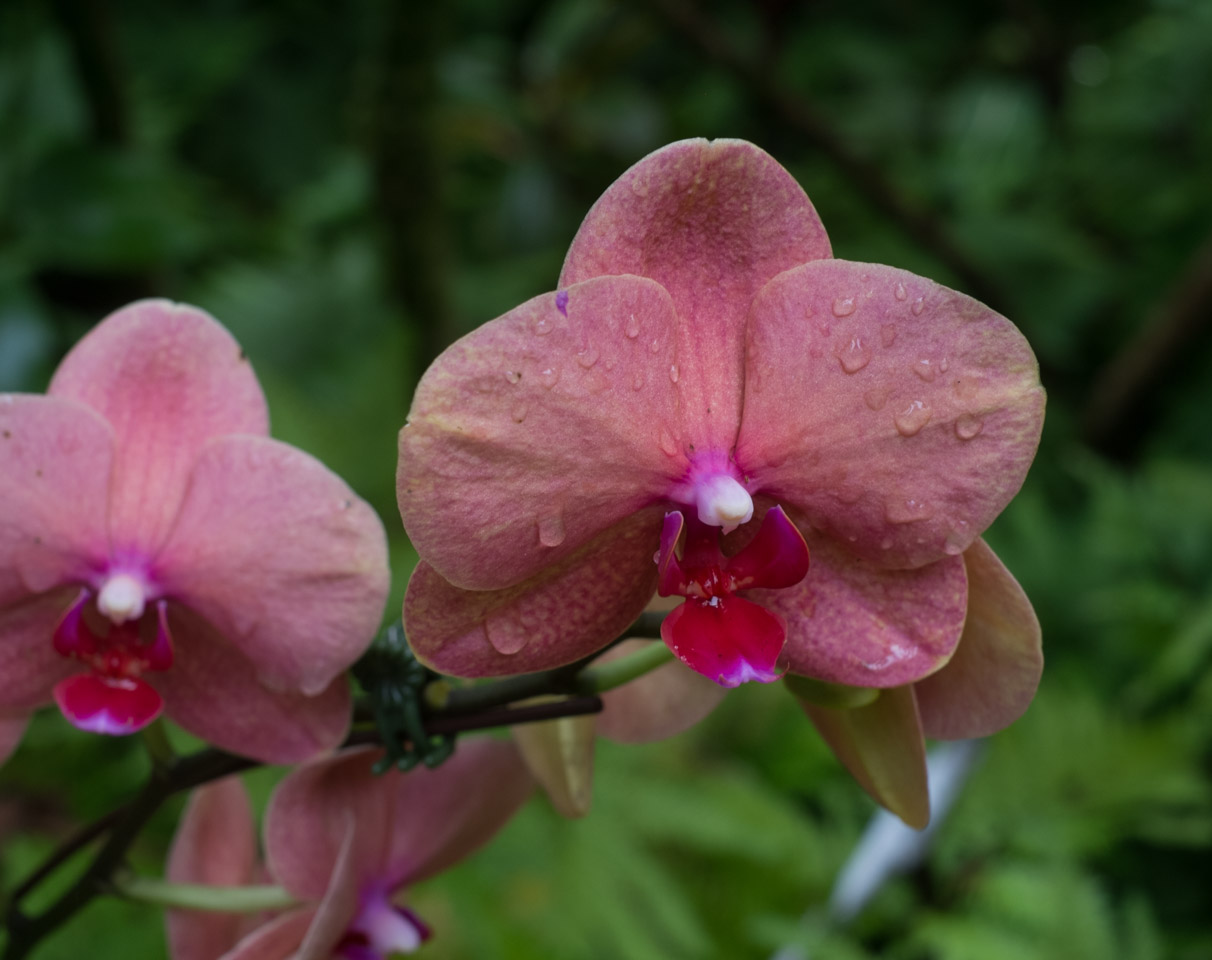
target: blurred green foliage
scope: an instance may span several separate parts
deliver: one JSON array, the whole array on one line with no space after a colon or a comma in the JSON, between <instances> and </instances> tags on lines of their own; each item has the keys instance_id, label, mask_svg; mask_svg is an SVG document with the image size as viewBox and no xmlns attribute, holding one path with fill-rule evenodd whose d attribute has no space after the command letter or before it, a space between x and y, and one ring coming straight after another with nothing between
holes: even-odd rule
<instances>
[{"instance_id":1,"label":"blurred green foliage","mask_svg":"<svg viewBox=\"0 0 1212 960\"><path fill-rule=\"evenodd\" d=\"M841 257L896 264L986 296L1024 330L1039 354L1050 399L1043 448L1025 488L989 536L1035 600L1050 661L1039 698L1023 721L996 738L920 869L890 884L848 930L829 929L820 918L832 882L872 811L791 703L776 690L741 690L694 733L648 748L600 746L594 814L565 824L536 801L485 853L417 891L413 903L440 933L426 952L436 958L761 958L794 941L827 958L1145 960L1212 956L1207 867L1212 840L1212 389L1212 256L1212 5L1196 0L975 4L913 0L683 0L456 0L448 4L107 0L10 0L0 6L0 390L41 390L62 352L105 313L138 296L161 295L200 304L225 322L248 350L269 396L276 435L321 456L374 504L392 533L395 610L414 557L395 516L395 441L416 377L444 342L551 286L578 220L609 181L646 152L681 136L743 136L770 150L809 190ZM78 822L99 815L127 796L146 771L137 743L84 738L46 714L0 777L0 879L9 887ZM156 957L164 948L155 910L100 901L43 947L39 957ZM140 869L159 870L180 804L160 814L133 852ZM263 801L277 773L263 770L250 778Z\"/></svg>"}]
</instances>

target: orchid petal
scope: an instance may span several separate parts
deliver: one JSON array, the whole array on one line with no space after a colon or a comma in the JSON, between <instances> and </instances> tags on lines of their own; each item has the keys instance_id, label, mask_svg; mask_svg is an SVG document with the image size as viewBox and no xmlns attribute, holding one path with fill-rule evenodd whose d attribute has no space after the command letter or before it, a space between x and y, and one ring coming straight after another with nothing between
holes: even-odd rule
<instances>
[{"instance_id":1,"label":"orchid petal","mask_svg":"<svg viewBox=\"0 0 1212 960\"><path fill-rule=\"evenodd\" d=\"M81 664L58 655L51 641L57 624L79 594L76 589L68 587L39 595L0 609L0 677L4 678L0 690L0 714L27 712L50 701L54 685L72 673L79 672Z\"/></svg>"},{"instance_id":2,"label":"orchid petal","mask_svg":"<svg viewBox=\"0 0 1212 960\"><path fill-rule=\"evenodd\" d=\"M7 761L19 744L24 734L28 721L28 716L24 714L16 715L10 715L0 714L0 765Z\"/></svg>"},{"instance_id":3,"label":"orchid petal","mask_svg":"<svg viewBox=\"0 0 1212 960\"><path fill-rule=\"evenodd\" d=\"M608 739L623 743L642 743L666 739L689 729L707 716L724 698L728 690L678 661L673 661L602 695L604 709L597 717L597 732ZM656 641L629 639L610 649L594 663L605 663L631 654Z\"/></svg>"},{"instance_id":4,"label":"orchid petal","mask_svg":"<svg viewBox=\"0 0 1212 960\"><path fill-rule=\"evenodd\" d=\"M688 587L688 579L675 552L685 525L685 519L681 511L672 511L665 514L663 521L657 561L658 571L658 591L663 596L684 595Z\"/></svg>"},{"instance_id":5,"label":"orchid petal","mask_svg":"<svg viewBox=\"0 0 1212 960\"><path fill-rule=\"evenodd\" d=\"M691 669L725 687L731 688L748 681L772 682L782 676L777 664L787 635L782 618L763 607L739 596L713 597L710 601L688 600L671 612L662 623L661 634L664 641L678 658Z\"/></svg>"},{"instance_id":6,"label":"orchid petal","mask_svg":"<svg viewBox=\"0 0 1212 960\"><path fill-rule=\"evenodd\" d=\"M213 436L236 433L266 435L269 428L264 396L240 346L216 320L197 308L161 300L146 300L127 306L106 318L77 344L58 368L48 392L51 396L75 400L99 412L112 427L115 435L115 461L109 499L110 532L115 555L152 553L162 542L173 522L195 460L203 444Z\"/></svg>"},{"instance_id":7,"label":"orchid petal","mask_svg":"<svg viewBox=\"0 0 1212 960\"><path fill-rule=\"evenodd\" d=\"M869 705L847 710L835 710L801 700L801 705L837 757L872 798L914 828L922 829L929 823L930 809L923 736L912 687L900 687L882 691L879 697Z\"/></svg>"},{"instance_id":8,"label":"orchid petal","mask_svg":"<svg viewBox=\"0 0 1212 960\"><path fill-rule=\"evenodd\" d=\"M194 790L175 834L166 867L166 877L170 882L219 886L239 886L251 884L256 878L256 840L252 810L247 793L239 777L228 777ZM214 960L237 943L249 919L243 914L169 909L166 913L166 930L170 953L174 960Z\"/></svg>"},{"instance_id":9,"label":"orchid petal","mask_svg":"<svg viewBox=\"0 0 1212 960\"><path fill-rule=\"evenodd\" d=\"M535 298L457 341L435 361L418 386L408 422L401 432L397 488L403 524L419 553L448 581L465 589L498 589L514 585L569 556L602 531L662 496L685 473L677 385L673 382L675 317L669 296L658 284L634 276L591 280L567 289L566 316L558 309L555 293Z\"/></svg>"},{"instance_id":10,"label":"orchid petal","mask_svg":"<svg viewBox=\"0 0 1212 960\"><path fill-rule=\"evenodd\" d=\"M271 690L258 681L255 668L248 658L198 615L178 605L169 604L169 622L176 650L173 669L147 677L163 693L169 717L187 730L220 748L268 763L298 763L337 746L343 740L350 724L351 706L347 679L341 675L325 690L314 696Z\"/></svg>"},{"instance_id":11,"label":"orchid petal","mask_svg":"<svg viewBox=\"0 0 1212 960\"><path fill-rule=\"evenodd\" d=\"M199 455L175 526L152 571L165 592L209 620L256 668L257 676L268 686L314 694L323 690L365 650L378 628L389 584L385 534L376 513L337 476L313 457L288 445L264 437L230 436L210 442Z\"/></svg>"},{"instance_id":12,"label":"orchid petal","mask_svg":"<svg viewBox=\"0 0 1212 960\"><path fill-rule=\"evenodd\" d=\"M940 668L950 658L959 640L965 617L967 587L962 557L945 557L936 563L914 570L886 570L854 554L820 534L809 530L806 538L814 560L810 574L798 584L783 590L749 590L747 596L782 615L787 624L787 644L783 655L791 672L831 683L862 687L895 687L916 681Z\"/></svg>"},{"instance_id":13,"label":"orchid petal","mask_svg":"<svg viewBox=\"0 0 1212 960\"><path fill-rule=\"evenodd\" d=\"M941 739L960 739L988 736L1008 726L1027 709L1035 693L1043 668L1040 626L1031 605L1020 585L983 540L976 540L963 555L969 582L967 617L956 652L944 668L914 686L926 735Z\"/></svg>"},{"instance_id":14,"label":"orchid petal","mask_svg":"<svg viewBox=\"0 0 1212 960\"><path fill-rule=\"evenodd\" d=\"M567 254L560 282L563 288L602 275L630 274L652 278L669 291L681 323L678 347L683 402L690 440L702 448L731 449L740 415L746 311L753 295L770 279L793 266L830 255L829 239L811 202L789 173L760 148L740 140L696 140L673 143L643 158L616 181L589 211Z\"/></svg>"},{"instance_id":15,"label":"orchid petal","mask_svg":"<svg viewBox=\"0 0 1212 960\"><path fill-rule=\"evenodd\" d=\"M0 607L70 582L86 582L104 563L109 543L106 523L108 487L114 442L109 426L91 409L67 400L37 396L0 394Z\"/></svg>"},{"instance_id":16,"label":"orchid petal","mask_svg":"<svg viewBox=\"0 0 1212 960\"><path fill-rule=\"evenodd\" d=\"M528 769L543 789L557 813L566 818L578 818L589 814L592 802L596 717L592 715L558 718L554 720L516 725L509 729Z\"/></svg>"},{"instance_id":17,"label":"orchid petal","mask_svg":"<svg viewBox=\"0 0 1212 960\"><path fill-rule=\"evenodd\" d=\"M89 673L70 676L58 682L53 689L53 696L65 718L80 730L107 735L127 735L144 728L158 717L163 710L164 702L159 693L142 679L114 679Z\"/></svg>"},{"instance_id":18,"label":"orchid petal","mask_svg":"<svg viewBox=\"0 0 1212 960\"><path fill-rule=\"evenodd\" d=\"M465 591L446 582L425 560L419 563L410 580L404 603L404 624L411 645L418 658L438 671L458 676L492 676L530 672L562 665L592 653L618 636L640 613L656 587L657 568L652 559L656 544L659 507L632 516L585 545L580 551L525 582L498 591Z\"/></svg>"},{"instance_id":19,"label":"orchid petal","mask_svg":"<svg viewBox=\"0 0 1212 960\"><path fill-rule=\"evenodd\" d=\"M791 587L804 579L809 569L809 550L804 537L781 508L776 506L766 512L756 536L738 553L728 560L726 569L736 580L736 589L754 587L777 589Z\"/></svg>"},{"instance_id":20,"label":"orchid petal","mask_svg":"<svg viewBox=\"0 0 1212 960\"><path fill-rule=\"evenodd\" d=\"M218 960L297 960L297 953L302 942L313 922L316 914L316 907L304 907L287 912L259 926L239 941L236 946L221 956ZM184 960L181 956L173 953L172 960Z\"/></svg>"},{"instance_id":21,"label":"orchid petal","mask_svg":"<svg viewBox=\"0 0 1212 960\"><path fill-rule=\"evenodd\" d=\"M338 945L357 915L360 896L369 878L365 872L365 866L358 854L359 832L364 840L366 835L363 825L356 822L354 810L349 809L339 819L344 832L332 870L326 873L328 880L327 885L295 960L331 960ZM386 839L380 835L380 842Z\"/></svg>"},{"instance_id":22,"label":"orchid petal","mask_svg":"<svg viewBox=\"0 0 1212 960\"><path fill-rule=\"evenodd\" d=\"M383 752L375 749L356 749L300 767L278 785L266 815L265 838L271 870L293 894L313 900L321 896L338 859L346 816L352 816L358 835L351 852L359 878L372 878L391 889L434 875L482 846L521 807L534 785L513 743L484 739L460 739L455 755L435 770L417 768L405 774L392 770L378 777L371 770Z\"/></svg>"},{"instance_id":23,"label":"orchid petal","mask_svg":"<svg viewBox=\"0 0 1212 960\"><path fill-rule=\"evenodd\" d=\"M776 277L756 296L750 316L745 408L735 456L756 489L804 512L811 526L844 543L867 560L888 568L914 568L964 550L992 521L1019 489L1040 439L1044 402L1036 361L1024 338L1009 321L972 299L907 272L886 266L831 260L805 264Z\"/></svg>"}]
</instances>

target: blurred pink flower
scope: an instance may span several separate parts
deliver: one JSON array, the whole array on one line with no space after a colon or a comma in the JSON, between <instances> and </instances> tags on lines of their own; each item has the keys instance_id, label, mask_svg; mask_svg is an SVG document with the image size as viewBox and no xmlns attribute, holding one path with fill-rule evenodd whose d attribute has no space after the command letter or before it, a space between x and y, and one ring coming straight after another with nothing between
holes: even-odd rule
<instances>
[{"instance_id":1,"label":"blurred pink flower","mask_svg":"<svg viewBox=\"0 0 1212 960\"><path fill-rule=\"evenodd\" d=\"M534 786L512 743L491 740L462 740L454 757L435 770L417 768L404 775L393 769L378 777L371 770L382 751L369 747L350 750L299 768L278 785L267 811L264 832L268 874L305 905L268 918L174 910L167 917L170 952L174 960L276 960L280 958L378 960L415 950L431 933L425 923L398 900L405 888L445 870L486 843L519 810ZM235 886L265 881L256 859L254 832L247 798L240 780L233 778L197 790L178 830L167 866L171 882Z\"/></svg>"},{"instance_id":2,"label":"blurred pink flower","mask_svg":"<svg viewBox=\"0 0 1212 960\"><path fill-rule=\"evenodd\" d=\"M164 711L184 728L226 749L269 762L297 762L340 743L349 724L349 694L343 672L370 642L379 624L388 586L385 534L377 516L337 475L298 449L269 438L266 402L248 361L231 335L204 311L163 301L142 301L111 314L71 351L57 370L47 396L0 394L0 759L15 746L30 710L54 698L69 721L82 729L111 734L132 733Z\"/></svg>"},{"instance_id":3,"label":"blurred pink flower","mask_svg":"<svg viewBox=\"0 0 1212 960\"><path fill-rule=\"evenodd\" d=\"M607 190L587 216L567 255L557 291L535 298L453 344L424 375L400 439L398 494L403 522L421 557L405 598L405 625L418 656L443 672L473 677L528 672L570 662L600 649L631 622L655 591L688 598L665 622L661 635L683 662L722 685L777 678L783 670L850 687L904 688L944 667L957 647L968 607L968 554L988 549L977 539L1017 491L1037 449L1045 400L1032 350L1012 323L972 299L900 269L833 259L825 231L803 189L769 156L748 142L695 140L671 144L640 161ZM1030 701L1035 681L986 669L997 657L971 664L999 721L1008 722ZM1038 667L1038 633L1027 625L991 641L1020 651Z\"/></svg>"}]
</instances>

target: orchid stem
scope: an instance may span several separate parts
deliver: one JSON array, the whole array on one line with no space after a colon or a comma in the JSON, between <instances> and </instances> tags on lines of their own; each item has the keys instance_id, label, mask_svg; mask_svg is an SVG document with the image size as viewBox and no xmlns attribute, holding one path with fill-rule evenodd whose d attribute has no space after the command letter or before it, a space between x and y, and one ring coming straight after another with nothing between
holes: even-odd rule
<instances>
[{"instance_id":1,"label":"orchid stem","mask_svg":"<svg viewBox=\"0 0 1212 960\"><path fill-rule=\"evenodd\" d=\"M164 723L161 719L157 719L141 731L141 736L147 751L154 765L162 769L170 766L177 760L177 755L168 738Z\"/></svg>"},{"instance_id":2,"label":"orchid stem","mask_svg":"<svg viewBox=\"0 0 1212 960\"><path fill-rule=\"evenodd\" d=\"M269 885L221 887L197 884L177 884L156 878L128 875L114 878L113 885L116 892L125 898L167 908L222 912L239 912L246 913L284 909L297 905L298 901L282 887Z\"/></svg>"},{"instance_id":3,"label":"orchid stem","mask_svg":"<svg viewBox=\"0 0 1212 960\"><path fill-rule=\"evenodd\" d=\"M578 678L578 687L589 693L600 694L621 686L671 661L674 656L671 650L661 641L651 641L638 651L625 657L585 669Z\"/></svg>"}]
</instances>

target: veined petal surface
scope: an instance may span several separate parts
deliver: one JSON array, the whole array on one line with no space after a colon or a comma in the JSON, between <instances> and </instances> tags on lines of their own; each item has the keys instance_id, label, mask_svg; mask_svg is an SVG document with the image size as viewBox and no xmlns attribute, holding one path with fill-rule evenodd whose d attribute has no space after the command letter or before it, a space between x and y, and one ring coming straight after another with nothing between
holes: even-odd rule
<instances>
[{"instance_id":1,"label":"veined petal surface","mask_svg":"<svg viewBox=\"0 0 1212 960\"><path fill-rule=\"evenodd\" d=\"M988 736L1008 726L1026 710L1034 696L1043 668L1040 626L1033 609L1021 587L984 540L976 540L963 555L969 582L967 619L955 654L941 670L915 685L925 735L940 739L960 739Z\"/></svg>"},{"instance_id":2,"label":"veined petal surface","mask_svg":"<svg viewBox=\"0 0 1212 960\"><path fill-rule=\"evenodd\" d=\"M510 586L567 557L599 533L662 496L686 471L678 387L672 372L677 365L673 303L657 283L636 277L609 277L589 281L532 300L457 341L434 362L417 389L408 422L401 432L397 489L404 526L421 556L452 584L482 591Z\"/></svg>"},{"instance_id":3,"label":"veined petal surface","mask_svg":"<svg viewBox=\"0 0 1212 960\"><path fill-rule=\"evenodd\" d=\"M1036 450L1042 426L1044 399L1035 358L1021 333L1007 320L975 300L917 276L888 266L829 260L804 264L773 279L755 298L750 316L744 412L735 456L754 488L805 513L809 523L870 561L886 568L912 568L964 551L1018 491Z\"/></svg>"},{"instance_id":4,"label":"veined petal surface","mask_svg":"<svg viewBox=\"0 0 1212 960\"><path fill-rule=\"evenodd\" d=\"M114 429L115 459L109 506L109 522L115 555L154 553L170 529L200 449L209 438L230 433L268 434L268 416L263 393L242 350L227 330L201 309L162 300L137 301L110 315L78 343L60 365L47 392L52 396L75 400L97 411Z\"/></svg>"},{"instance_id":5,"label":"veined petal surface","mask_svg":"<svg viewBox=\"0 0 1212 960\"><path fill-rule=\"evenodd\" d=\"M440 672L467 677L519 674L563 665L590 654L618 636L638 616L656 589L657 567L652 558L659 541L661 507L646 509L605 531L574 554L525 581L498 591L467 591L448 583L428 562L420 561L411 578L404 602L404 626L418 659Z\"/></svg>"},{"instance_id":6,"label":"veined petal surface","mask_svg":"<svg viewBox=\"0 0 1212 960\"><path fill-rule=\"evenodd\" d=\"M734 442L741 404L745 323L750 299L770 278L800 263L831 256L828 237L810 200L788 172L763 150L744 141L693 139L667 145L636 163L602 195L587 215L567 254L560 282L565 287L597 276L631 274L652 278L670 292L680 321L679 356L690 441L699 446L728 451Z\"/></svg>"}]
</instances>

